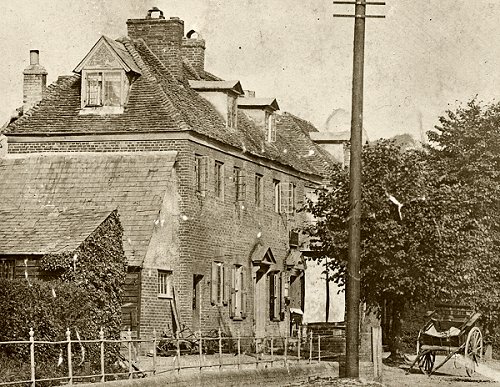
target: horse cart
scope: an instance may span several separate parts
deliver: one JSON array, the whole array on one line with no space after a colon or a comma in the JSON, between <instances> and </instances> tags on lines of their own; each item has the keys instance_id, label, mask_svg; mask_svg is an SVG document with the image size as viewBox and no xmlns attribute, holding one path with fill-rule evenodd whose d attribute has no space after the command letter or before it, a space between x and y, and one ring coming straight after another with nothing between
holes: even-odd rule
<instances>
[{"instance_id":1,"label":"horse cart","mask_svg":"<svg viewBox=\"0 0 500 387\"><path fill-rule=\"evenodd\" d=\"M437 304L435 310L431 311L427 313L428 319L419 333L417 341L417 356L410 366L409 372L416 364L424 374L429 375L435 372L455 355L463 355L467 375L470 376L475 372L475 368L481 360L483 353L483 340L481 331L477 324L481 314L476 312L467 306L450 304ZM446 354L444 360L435 366L436 360L436 354Z\"/></svg>"}]
</instances>

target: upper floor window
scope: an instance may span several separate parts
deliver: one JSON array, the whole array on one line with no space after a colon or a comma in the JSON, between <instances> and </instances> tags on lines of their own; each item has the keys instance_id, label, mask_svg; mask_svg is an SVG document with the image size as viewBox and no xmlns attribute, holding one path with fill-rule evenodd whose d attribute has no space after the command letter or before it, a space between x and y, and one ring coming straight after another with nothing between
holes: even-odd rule
<instances>
[{"instance_id":1,"label":"upper floor window","mask_svg":"<svg viewBox=\"0 0 500 387\"><path fill-rule=\"evenodd\" d=\"M196 192L204 196L206 192L206 186L208 178L208 157L200 155L195 155L195 188Z\"/></svg>"},{"instance_id":2,"label":"upper floor window","mask_svg":"<svg viewBox=\"0 0 500 387\"><path fill-rule=\"evenodd\" d=\"M266 137L267 141L270 142L275 142L276 140L276 119L274 114L266 111L265 116Z\"/></svg>"},{"instance_id":3,"label":"upper floor window","mask_svg":"<svg viewBox=\"0 0 500 387\"><path fill-rule=\"evenodd\" d=\"M238 201L244 201L245 199L245 186L244 171L239 167L235 166L233 172L233 177L235 185L235 200Z\"/></svg>"},{"instance_id":4,"label":"upper floor window","mask_svg":"<svg viewBox=\"0 0 500 387\"><path fill-rule=\"evenodd\" d=\"M277 214L282 212L281 203L282 194L281 189L281 184L279 180L274 179L273 181L274 197L274 210Z\"/></svg>"},{"instance_id":5,"label":"upper floor window","mask_svg":"<svg viewBox=\"0 0 500 387\"><path fill-rule=\"evenodd\" d=\"M283 212L290 214L294 214L296 207L296 185L291 182L287 184L282 184L282 201L283 199L282 208Z\"/></svg>"},{"instance_id":6,"label":"upper floor window","mask_svg":"<svg viewBox=\"0 0 500 387\"><path fill-rule=\"evenodd\" d=\"M224 166L223 162L215 161L214 174L214 188L215 196L220 199L223 199L224 195Z\"/></svg>"},{"instance_id":7,"label":"upper floor window","mask_svg":"<svg viewBox=\"0 0 500 387\"><path fill-rule=\"evenodd\" d=\"M260 174L255 174L255 206L258 208L262 208L263 200L263 176Z\"/></svg>"},{"instance_id":8,"label":"upper floor window","mask_svg":"<svg viewBox=\"0 0 500 387\"><path fill-rule=\"evenodd\" d=\"M169 270L158 270L158 297L168 298L172 298L172 280L173 272Z\"/></svg>"}]
</instances>

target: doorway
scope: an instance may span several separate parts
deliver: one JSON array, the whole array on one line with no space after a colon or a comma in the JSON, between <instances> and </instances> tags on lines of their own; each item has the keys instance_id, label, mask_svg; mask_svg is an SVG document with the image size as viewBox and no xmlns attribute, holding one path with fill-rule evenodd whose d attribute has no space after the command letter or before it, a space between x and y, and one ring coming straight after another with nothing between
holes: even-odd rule
<instances>
[{"instance_id":1,"label":"doorway","mask_svg":"<svg viewBox=\"0 0 500 387\"><path fill-rule=\"evenodd\" d=\"M193 274L192 302L192 325L195 332L201 329L201 306L202 286L202 281L204 276L199 274Z\"/></svg>"},{"instance_id":2,"label":"doorway","mask_svg":"<svg viewBox=\"0 0 500 387\"><path fill-rule=\"evenodd\" d=\"M263 337L266 332L265 327L266 329L267 314L269 307L268 301L269 299L267 280L266 273L270 270L268 265L254 266L254 299L255 333L256 337Z\"/></svg>"}]
</instances>

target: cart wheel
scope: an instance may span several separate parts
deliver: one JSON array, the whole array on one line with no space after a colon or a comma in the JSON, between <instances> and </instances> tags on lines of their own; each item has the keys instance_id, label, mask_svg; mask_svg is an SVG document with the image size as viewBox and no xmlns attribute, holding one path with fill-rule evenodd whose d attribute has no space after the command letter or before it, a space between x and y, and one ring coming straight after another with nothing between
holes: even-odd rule
<instances>
[{"instance_id":1,"label":"cart wheel","mask_svg":"<svg viewBox=\"0 0 500 387\"><path fill-rule=\"evenodd\" d=\"M426 352L420 359L418 364L420 369L425 375L429 375L431 372L433 368L435 361L435 353L433 352Z\"/></svg>"},{"instance_id":2,"label":"cart wheel","mask_svg":"<svg viewBox=\"0 0 500 387\"><path fill-rule=\"evenodd\" d=\"M478 327L473 327L468 334L464 353L465 359L466 372L469 377L475 372L476 365L481 361L483 352L483 341L481 332Z\"/></svg>"}]
</instances>

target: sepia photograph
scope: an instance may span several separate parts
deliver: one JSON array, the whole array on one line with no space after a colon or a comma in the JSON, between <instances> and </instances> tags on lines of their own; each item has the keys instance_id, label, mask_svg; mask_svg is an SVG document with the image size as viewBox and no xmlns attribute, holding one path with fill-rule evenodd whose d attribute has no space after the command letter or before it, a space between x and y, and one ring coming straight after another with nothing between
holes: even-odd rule
<instances>
[{"instance_id":1,"label":"sepia photograph","mask_svg":"<svg viewBox=\"0 0 500 387\"><path fill-rule=\"evenodd\" d=\"M500 386L500 45L500 0L74 0L1 0L0 53L3 57L0 86L0 386L7 386L365 386Z\"/></svg>"}]
</instances>

